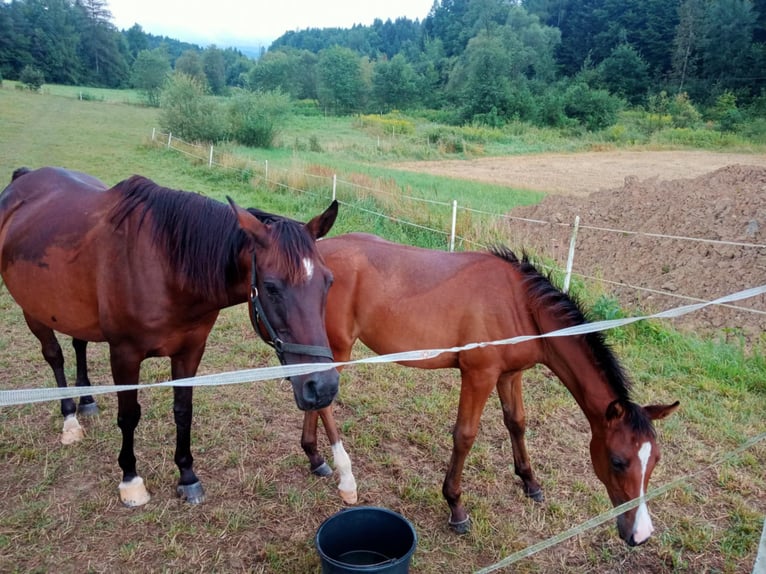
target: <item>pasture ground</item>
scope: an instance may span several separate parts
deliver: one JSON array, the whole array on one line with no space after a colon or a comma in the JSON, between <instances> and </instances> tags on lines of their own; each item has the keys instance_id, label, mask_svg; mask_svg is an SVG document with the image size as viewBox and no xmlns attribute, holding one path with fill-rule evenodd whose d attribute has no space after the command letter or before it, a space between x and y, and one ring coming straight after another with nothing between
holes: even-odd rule
<instances>
[{"instance_id":1,"label":"pasture ground","mask_svg":"<svg viewBox=\"0 0 766 574\"><path fill-rule=\"evenodd\" d=\"M197 471L208 493L208 503L193 508L178 502L173 493L178 474L173 459L172 392L148 390L139 393L144 415L137 431L136 453L153 499L145 508L130 510L119 505L117 456L116 395L99 397L101 416L84 420L87 436L83 444L65 448L57 442L61 424L57 402L0 409L0 572L229 572L308 573L321 570L312 539L321 521L343 507L333 481L310 476L299 442L302 419L286 382L272 381L196 391L193 448ZM548 499L537 505L524 497L512 469L511 450L497 400L491 397L464 474L464 500L473 520L473 532L461 538L449 532L441 485L449 454L459 389L457 372L428 372L394 366L360 366L345 369L335 409L360 487L360 504L387 506L412 520L420 540L410 569L414 573L469 573L610 509L604 486L595 478L588 456L589 429L585 418L563 386L543 368L531 369L525 377L529 453ZM727 361L704 343L690 342L671 331L648 325L610 332L609 338L635 382L635 397L640 403L682 401L681 412L657 425L663 456L652 478L650 489L702 471L689 481L649 502L656 533L644 547L628 548L618 538L612 521L515 564L513 572L558 573L751 573L766 508L766 447L762 442L722 464L711 466L751 437L764 432L764 381L738 369L744 363L734 350ZM0 145L0 163L7 174L18 165L66 164L110 179L148 167L163 185L200 190L183 157L176 160L139 146L150 128L133 119L94 142L88 132L74 140L58 120L73 112L67 109L27 115L17 122L0 114L0 125L21 137L21 143ZM691 195L709 185L721 191L721 219L740 208L727 200L743 189L753 201L766 195L757 171L727 168L712 175L718 153L701 162L711 168L703 174L683 172L684 151L670 177L633 169L619 179L587 184L586 190L611 190L619 199L610 210L637 224L657 201L685 235L694 235L680 219L690 208L680 200L680 189ZM15 303L0 289L0 388L51 387L53 378ZM225 310L213 331L199 374L276 364L270 349L255 338L243 306ZM91 345L89 351L93 384L111 385L105 345ZM552 196L529 212L571 222L561 199ZM169 362L154 359L144 362L142 382L168 380ZM588 201L607 201L608 191L581 198L574 211L595 223L598 209ZM576 190L578 175L591 173L571 163L560 171ZM122 118L124 110L88 101L88 110ZM611 265L602 264L601 271L617 270L638 251L635 245ZM731 280L718 295L743 288L731 276L736 265L721 272ZM666 274L680 270L690 257L678 253ZM74 368L70 342L61 337L71 378ZM763 222L762 204L752 203L753 218ZM642 152L642 162L651 169L655 152ZM587 261L584 244L574 266ZM601 173L612 178L614 163L607 164ZM320 432L320 447L329 458L327 442ZM762 255L749 268L762 271ZM715 355L718 372L705 362ZM763 272L749 286L765 283ZM32 129L39 139L23 140Z\"/></svg>"}]
</instances>

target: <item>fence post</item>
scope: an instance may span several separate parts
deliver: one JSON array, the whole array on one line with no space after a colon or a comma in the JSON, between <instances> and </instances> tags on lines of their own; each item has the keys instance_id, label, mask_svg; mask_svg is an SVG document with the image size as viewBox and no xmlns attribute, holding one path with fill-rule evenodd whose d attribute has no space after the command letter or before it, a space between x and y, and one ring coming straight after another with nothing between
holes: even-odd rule
<instances>
[{"instance_id":1,"label":"fence post","mask_svg":"<svg viewBox=\"0 0 766 574\"><path fill-rule=\"evenodd\" d=\"M453 199L452 210L452 220L451 227L450 242L449 251L454 252L456 229L456 221L457 201Z\"/></svg>"},{"instance_id":2,"label":"fence post","mask_svg":"<svg viewBox=\"0 0 766 574\"><path fill-rule=\"evenodd\" d=\"M564 282L563 291L564 293L568 293L571 277L573 262L576 241L576 237L578 232L580 219L578 214L575 218L574 226L571 234L569 250L566 268L566 274Z\"/></svg>"},{"instance_id":3,"label":"fence post","mask_svg":"<svg viewBox=\"0 0 766 574\"><path fill-rule=\"evenodd\" d=\"M209 159L209 167L212 168L213 162L213 145L210 146Z\"/></svg>"},{"instance_id":4,"label":"fence post","mask_svg":"<svg viewBox=\"0 0 766 574\"><path fill-rule=\"evenodd\" d=\"M168 134L167 148L170 149L171 147L172 134L170 131Z\"/></svg>"},{"instance_id":5,"label":"fence post","mask_svg":"<svg viewBox=\"0 0 766 574\"><path fill-rule=\"evenodd\" d=\"M332 187L332 200L335 201L336 199L337 179L337 174L333 174Z\"/></svg>"},{"instance_id":6,"label":"fence post","mask_svg":"<svg viewBox=\"0 0 766 574\"><path fill-rule=\"evenodd\" d=\"M151 137L152 141L155 141L156 128L154 126L152 129L152 135Z\"/></svg>"},{"instance_id":7,"label":"fence post","mask_svg":"<svg viewBox=\"0 0 766 574\"><path fill-rule=\"evenodd\" d=\"M265 167L264 178L267 183L268 181L268 175L269 169L268 164L268 160L265 160Z\"/></svg>"}]
</instances>

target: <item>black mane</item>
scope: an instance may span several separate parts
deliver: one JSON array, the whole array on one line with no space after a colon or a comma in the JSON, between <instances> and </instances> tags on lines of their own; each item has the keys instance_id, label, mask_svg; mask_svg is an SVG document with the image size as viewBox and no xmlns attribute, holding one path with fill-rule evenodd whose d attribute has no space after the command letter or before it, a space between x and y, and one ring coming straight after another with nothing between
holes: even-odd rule
<instances>
[{"instance_id":1,"label":"black mane","mask_svg":"<svg viewBox=\"0 0 766 574\"><path fill-rule=\"evenodd\" d=\"M210 297L218 296L226 291L227 282L235 279L237 275L237 256L246 238L229 206L196 193L175 190L162 187L147 178L135 175L115 185L115 189L121 192L122 198L113 208L110 218L116 229L136 210L140 210L139 230L144 223L147 214L152 214L149 219L153 241L163 250L171 267L178 270L189 288Z\"/></svg>"},{"instance_id":2,"label":"black mane","mask_svg":"<svg viewBox=\"0 0 766 574\"><path fill-rule=\"evenodd\" d=\"M563 324L562 328L584 324L589 322L584 313L581 304L574 298L553 285L549 277L540 272L525 253L521 261L508 247L500 245L489 249L492 253L516 267L523 276L526 291L531 300L558 317ZM654 433L651 421L638 406L632 402L630 394L631 382L605 338L602 332L594 332L581 335L591 352L596 363L605 375L606 380L624 408L631 424L637 430L644 430Z\"/></svg>"}]
</instances>

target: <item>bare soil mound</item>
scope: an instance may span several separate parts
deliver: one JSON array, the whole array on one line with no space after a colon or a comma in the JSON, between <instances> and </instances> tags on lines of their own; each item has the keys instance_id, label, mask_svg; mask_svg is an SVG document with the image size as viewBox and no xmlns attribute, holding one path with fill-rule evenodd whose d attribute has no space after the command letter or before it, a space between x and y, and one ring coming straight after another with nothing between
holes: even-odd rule
<instances>
[{"instance_id":1,"label":"bare soil mound","mask_svg":"<svg viewBox=\"0 0 766 574\"><path fill-rule=\"evenodd\" d=\"M580 220L574 263L574 273L602 279L622 285L607 285L624 306L656 311L703 300L707 301L741 290L766 284L766 168L746 165L732 165L695 178L670 180L627 178L621 188L595 192L585 197L549 196L539 205L514 210L511 216L550 222L543 230L540 224L511 220L512 234L525 244L556 259L561 266L565 265L573 222L579 214ZM766 333L766 297L759 296L725 307L706 308L676 320L681 327L710 331L744 332L748 338Z\"/></svg>"}]
</instances>

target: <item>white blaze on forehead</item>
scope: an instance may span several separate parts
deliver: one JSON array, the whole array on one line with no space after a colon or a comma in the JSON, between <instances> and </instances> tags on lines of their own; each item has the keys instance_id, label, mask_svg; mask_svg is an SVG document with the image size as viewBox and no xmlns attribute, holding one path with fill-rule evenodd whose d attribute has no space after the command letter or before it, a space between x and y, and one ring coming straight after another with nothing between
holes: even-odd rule
<instances>
[{"instance_id":1,"label":"white blaze on forehead","mask_svg":"<svg viewBox=\"0 0 766 574\"><path fill-rule=\"evenodd\" d=\"M306 281L309 281L313 276L314 269L314 265L312 260L308 258L303 258L303 266L304 268Z\"/></svg>"},{"instance_id":2,"label":"white blaze on forehead","mask_svg":"<svg viewBox=\"0 0 766 574\"><path fill-rule=\"evenodd\" d=\"M647 506L643 499L637 510L634 523L633 532L634 540L636 544L640 544L649 538L654 530ZM638 452L638 457L641 464L641 473L640 496L642 500L645 494L644 486L648 463L651 454L652 446L649 441L643 443Z\"/></svg>"}]
</instances>

